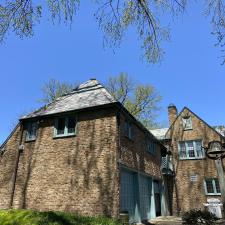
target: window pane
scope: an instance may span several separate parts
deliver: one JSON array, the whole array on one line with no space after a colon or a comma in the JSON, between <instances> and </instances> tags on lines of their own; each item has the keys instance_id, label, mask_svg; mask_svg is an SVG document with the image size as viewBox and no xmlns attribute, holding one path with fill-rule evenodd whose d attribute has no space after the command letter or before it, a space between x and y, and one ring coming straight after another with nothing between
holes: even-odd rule
<instances>
[{"instance_id":1,"label":"window pane","mask_svg":"<svg viewBox=\"0 0 225 225\"><path fill-rule=\"evenodd\" d=\"M187 146L187 149L189 157L193 158L194 156L195 158L195 153L193 143L192 141L188 141L190 142L186 142Z\"/></svg>"},{"instance_id":2,"label":"window pane","mask_svg":"<svg viewBox=\"0 0 225 225\"><path fill-rule=\"evenodd\" d=\"M213 185L212 180L211 178L209 181L209 179L205 181L206 183L207 194L208 193L214 193Z\"/></svg>"},{"instance_id":3,"label":"window pane","mask_svg":"<svg viewBox=\"0 0 225 225\"><path fill-rule=\"evenodd\" d=\"M192 129L192 120L190 116L189 118L185 118L181 119L183 120L183 128L186 129Z\"/></svg>"},{"instance_id":4,"label":"window pane","mask_svg":"<svg viewBox=\"0 0 225 225\"><path fill-rule=\"evenodd\" d=\"M126 136L130 135L129 134L129 126L127 120L125 123L125 130L124 131Z\"/></svg>"},{"instance_id":5,"label":"window pane","mask_svg":"<svg viewBox=\"0 0 225 225\"><path fill-rule=\"evenodd\" d=\"M216 191L217 193L221 193L220 190L219 182L217 178L215 178L214 181L215 181L215 185Z\"/></svg>"},{"instance_id":6,"label":"window pane","mask_svg":"<svg viewBox=\"0 0 225 225\"><path fill-rule=\"evenodd\" d=\"M37 127L37 123L35 122L31 122L33 123L29 123L27 126L27 132L26 139L29 140L34 140L36 139Z\"/></svg>"},{"instance_id":7,"label":"window pane","mask_svg":"<svg viewBox=\"0 0 225 225\"><path fill-rule=\"evenodd\" d=\"M132 127L131 123L128 123L129 137L131 140L132 136Z\"/></svg>"},{"instance_id":8,"label":"window pane","mask_svg":"<svg viewBox=\"0 0 225 225\"><path fill-rule=\"evenodd\" d=\"M76 123L75 118L71 117L69 117L68 120L68 133L75 133L75 127Z\"/></svg>"},{"instance_id":9,"label":"window pane","mask_svg":"<svg viewBox=\"0 0 225 225\"><path fill-rule=\"evenodd\" d=\"M64 134L65 128L65 118L59 118L58 121L57 131L57 135Z\"/></svg>"},{"instance_id":10,"label":"window pane","mask_svg":"<svg viewBox=\"0 0 225 225\"><path fill-rule=\"evenodd\" d=\"M180 148L180 158L187 158L186 151L185 143L184 142L180 142L179 144Z\"/></svg>"},{"instance_id":11,"label":"window pane","mask_svg":"<svg viewBox=\"0 0 225 225\"><path fill-rule=\"evenodd\" d=\"M204 151L202 147L202 141L195 141L195 145L196 149L197 157L202 158L204 157Z\"/></svg>"},{"instance_id":12,"label":"window pane","mask_svg":"<svg viewBox=\"0 0 225 225\"><path fill-rule=\"evenodd\" d=\"M124 131L126 136L130 138L131 140L132 136L132 126L130 122L126 121L125 124L125 130Z\"/></svg>"},{"instance_id":13,"label":"window pane","mask_svg":"<svg viewBox=\"0 0 225 225\"><path fill-rule=\"evenodd\" d=\"M156 146L154 142L152 141L154 140L148 139L147 143L148 145L148 151L153 154L155 154L155 150Z\"/></svg>"}]
</instances>

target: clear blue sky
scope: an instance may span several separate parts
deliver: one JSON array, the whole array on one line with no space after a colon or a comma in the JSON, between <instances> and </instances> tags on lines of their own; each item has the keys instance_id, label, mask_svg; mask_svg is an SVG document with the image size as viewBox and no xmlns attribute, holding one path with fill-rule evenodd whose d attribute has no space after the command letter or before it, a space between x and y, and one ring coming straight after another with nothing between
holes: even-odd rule
<instances>
[{"instance_id":1,"label":"clear blue sky","mask_svg":"<svg viewBox=\"0 0 225 225\"><path fill-rule=\"evenodd\" d=\"M67 82L84 81L94 77L104 82L109 75L116 75L122 72L126 72L140 82L153 84L163 97L162 108L158 120L167 123L167 105L172 102L181 110L183 106L187 106L211 125L225 124L225 66L220 65L221 61L218 57L221 53L219 49L214 47L215 39L210 33L211 29L209 21L205 19L199 10L199 6L195 4L178 20L171 24L171 41L163 44L166 54L164 59L160 65L148 65L140 60L140 51L136 35L131 32L125 37L121 47L114 52L110 49L102 49L102 33L98 30L98 26L91 15L91 7L83 3L71 29L62 25L52 26L50 21L44 21L35 27L35 36L30 39L20 40L11 33L4 44L0 46L0 80L1 84L0 93L1 98L0 137L0 144L8 136L9 132L19 115L32 109L38 108L40 104L36 101L42 97L41 88L42 84L52 78Z\"/></svg>"}]
</instances>

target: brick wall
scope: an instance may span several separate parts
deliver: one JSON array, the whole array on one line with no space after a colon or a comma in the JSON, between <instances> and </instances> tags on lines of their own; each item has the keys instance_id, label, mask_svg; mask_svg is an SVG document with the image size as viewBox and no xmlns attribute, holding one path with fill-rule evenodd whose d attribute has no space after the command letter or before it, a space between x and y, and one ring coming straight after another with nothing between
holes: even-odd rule
<instances>
[{"instance_id":1,"label":"brick wall","mask_svg":"<svg viewBox=\"0 0 225 225\"><path fill-rule=\"evenodd\" d=\"M171 141L172 147L174 168L175 170L175 176L173 200L173 212L176 213L180 211L183 212L195 208L203 208L203 203L206 203L207 197L214 197L218 198L218 196L206 196L204 188L204 177L213 178L217 177L216 167L214 161L207 158L203 159L179 160L178 151L178 141L195 140L203 139L203 145L207 146L209 141L216 140L222 141L221 137L212 129L210 128L201 120L186 108L178 118L170 130L169 137L173 138ZM183 130L182 119L183 115L190 115L192 119L192 130ZM197 175L197 182L190 182L190 176Z\"/></svg>"},{"instance_id":2,"label":"brick wall","mask_svg":"<svg viewBox=\"0 0 225 225\"><path fill-rule=\"evenodd\" d=\"M23 137L24 151L21 155L19 161L13 206L15 208L27 208L41 210L64 210L86 215L96 215L103 214L117 217L118 213L119 198L118 189L117 150L117 126L115 113L113 109L102 110L77 113L77 135L72 137L57 138L53 138L53 132L54 118L49 118L41 120L36 141L32 142L25 142L25 131ZM20 133L19 128L7 143L5 147L6 151L1 158L0 167L0 208L9 208L9 204L12 187L12 178L15 165L16 154L18 147Z\"/></svg>"},{"instance_id":3,"label":"brick wall","mask_svg":"<svg viewBox=\"0 0 225 225\"><path fill-rule=\"evenodd\" d=\"M122 164L132 169L140 171L147 174L148 175L161 179L160 162L161 164L161 149L159 144L157 144L156 150L156 154L153 155L147 152L146 133L146 132L134 123L132 123L132 139L129 139L129 138L125 136L125 120L130 118L128 118L122 114L121 119L120 140L121 146L121 150L120 154Z\"/></svg>"}]
</instances>

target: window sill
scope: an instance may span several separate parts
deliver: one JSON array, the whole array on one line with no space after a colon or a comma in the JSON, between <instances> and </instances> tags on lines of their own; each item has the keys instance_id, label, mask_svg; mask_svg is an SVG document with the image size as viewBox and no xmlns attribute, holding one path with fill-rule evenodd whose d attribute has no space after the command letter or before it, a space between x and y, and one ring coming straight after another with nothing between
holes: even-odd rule
<instances>
[{"instance_id":1,"label":"window sill","mask_svg":"<svg viewBox=\"0 0 225 225\"><path fill-rule=\"evenodd\" d=\"M146 152L152 156L156 156L156 153L155 152L151 152L147 150Z\"/></svg>"},{"instance_id":2,"label":"window sill","mask_svg":"<svg viewBox=\"0 0 225 225\"><path fill-rule=\"evenodd\" d=\"M205 157L201 157L203 158L180 158L178 159L182 161L187 160L202 160L207 158Z\"/></svg>"},{"instance_id":3,"label":"window sill","mask_svg":"<svg viewBox=\"0 0 225 225\"><path fill-rule=\"evenodd\" d=\"M125 138L132 142L133 142L135 141L131 138L125 135L124 136Z\"/></svg>"},{"instance_id":4,"label":"window sill","mask_svg":"<svg viewBox=\"0 0 225 225\"><path fill-rule=\"evenodd\" d=\"M217 193L210 193L206 194L206 196L221 196L221 194Z\"/></svg>"},{"instance_id":5,"label":"window sill","mask_svg":"<svg viewBox=\"0 0 225 225\"><path fill-rule=\"evenodd\" d=\"M184 131L189 131L193 130L193 128L183 128Z\"/></svg>"},{"instance_id":6,"label":"window sill","mask_svg":"<svg viewBox=\"0 0 225 225\"><path fill-rule=\"evenodd\" d=\"M27 139L26 138L25 143L35 142L37 140L35 139Z\"/></svg>"},{"instance_id":7,"label":"window sill","mask_svg":"<svg viewBox=\"0 0 225 225\"><path fill-rule=\"evenodd\" d=\"M53 139L65 138L74 137L77 135L75 134L69 134L65 135L57 135L53 136Z\"/></svg>"}]
</instances>

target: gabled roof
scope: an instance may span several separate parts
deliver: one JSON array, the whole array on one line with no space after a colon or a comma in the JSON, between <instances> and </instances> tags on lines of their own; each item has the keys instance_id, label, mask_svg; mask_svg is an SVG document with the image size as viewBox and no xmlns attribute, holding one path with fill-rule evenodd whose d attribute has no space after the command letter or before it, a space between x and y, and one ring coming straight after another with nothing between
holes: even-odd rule
<instances>
[{"instance_id":1,"label":"gabled roof","mask_svg":"<svg viewBox=\"0 0 225 225\"><path fill-rule=\"evenodd\" d=\"M157 139L162 140L166 139L166 134L169 128L160 128L158 129L154 129L149 131L157 138Z\"/></svg>"},{"instance_id":2,"label":"gabled roof","mask_svg":"<svg viewBox=\"0 0 225 225\"><path fill-rule=\"evenodd\" d=\"M200 118L200 117L187 107L185 106L180 112L176 118L170 126L168 130L165 135L166 137L169 132L171 128L172 128L176 121L180 116L184 110L188 110L190 112L197 118L201 121L207 126L215 132L223 139L225 140L225 137L215 129L207 123L207 122Z\"/></svg>"},{"instance_id":3,"label":"gabled roof","mask_svg":"<svg viewBox=\"0 0 225 225\"><path fill-rule=\"evenodd\" d=\"M63 96L58 98L53 102L43 107L38 110L27 115L21 118L21 119L25 119L54 114L82 109L103 105L111 103L117 102L107 90L95 79L91 79L86 82L79 85L76 89L69 93Z\"/></svg>"}]
</instances>

